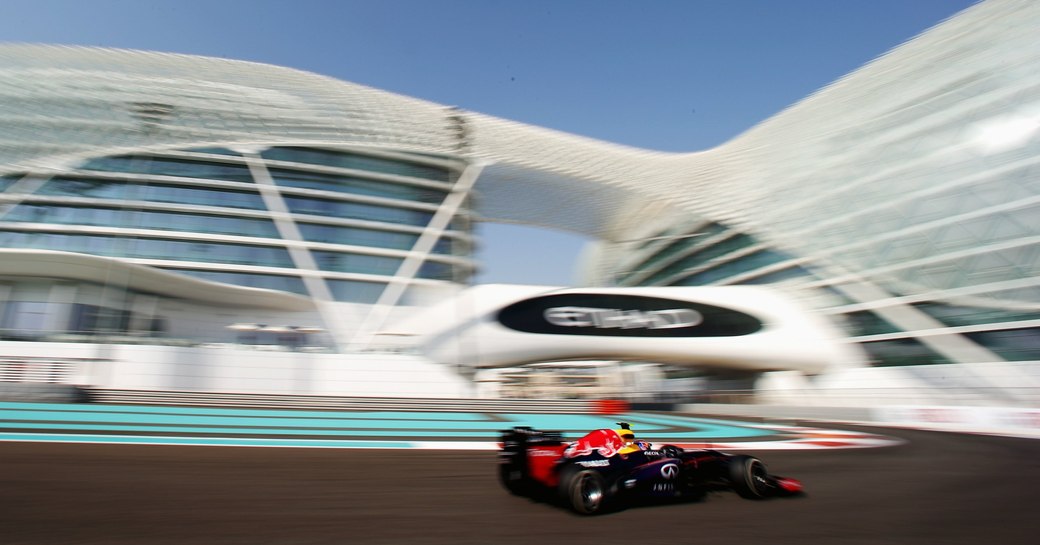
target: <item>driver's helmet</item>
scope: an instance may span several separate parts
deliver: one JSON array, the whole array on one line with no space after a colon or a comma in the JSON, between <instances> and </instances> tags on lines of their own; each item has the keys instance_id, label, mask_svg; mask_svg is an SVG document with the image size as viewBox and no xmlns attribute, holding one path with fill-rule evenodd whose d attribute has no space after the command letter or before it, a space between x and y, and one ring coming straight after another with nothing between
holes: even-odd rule
<instances>
[{"instance_id":1,"label":"driver's helmet","mask_svg":"<svg viewBox=\"0 0 1040 545\"><path fill-rule=\"evenodd\" d=\"M620 429L615 430L625 444L617 451L622 454L627 454L633 452L644 450L649 447L649 444L643 441L637 440L633 431L628 423L623 422L619 422Z\"/></svg>"}]
</instances>

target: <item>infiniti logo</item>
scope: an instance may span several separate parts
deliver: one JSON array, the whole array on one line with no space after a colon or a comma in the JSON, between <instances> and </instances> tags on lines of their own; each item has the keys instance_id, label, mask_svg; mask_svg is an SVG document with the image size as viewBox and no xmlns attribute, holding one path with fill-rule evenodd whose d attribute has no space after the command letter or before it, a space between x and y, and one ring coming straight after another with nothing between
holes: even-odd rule
<instances>
[{"instance_id":1,"label":"infiniti logo","mask_svg":"<svg viewBox=\"0 0 1040 545\"><path fill-rule=\"evenodd\" d=\"M562 327L590 327L602 329L632 329L636 328L649 329L666 329L690 327L698 325L703 322L703 316L695 310L683 308L644 311L589 307L566 306L568 307L554 307L546 309L543 314L545 319L551 324Z\"/></svg>"},{"instance_id":2,"label":"infiniti logo","mask_svg":"<svg viewBox=\"0 0 1040 545\"><path fill-rule=\"evenodd\" d=\"M662 477L669 480L675 479L678 473L678 466L674 464L667 464L662 466L660 470Z\"/></svg>"}]
</instances>

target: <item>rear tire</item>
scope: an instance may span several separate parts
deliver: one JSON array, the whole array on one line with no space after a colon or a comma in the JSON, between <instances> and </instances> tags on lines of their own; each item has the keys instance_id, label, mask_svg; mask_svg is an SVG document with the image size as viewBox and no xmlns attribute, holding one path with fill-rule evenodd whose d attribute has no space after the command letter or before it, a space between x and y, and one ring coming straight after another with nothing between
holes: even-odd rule
<instances>
[{"instance_id":1,"label":"rear tire","mask_svg":"<svg viewBox=\"0 0 1040 545\"><path fill-rule=\"evenodd\" d=\"M560 483L561 496L575 512L585 515L591 515L602 511L607 499L608 494L604 478L596 471L589 469L581 469L566 472Z\"/></svg>"},{"instance_id":2,"label":"rear tire","mask_svg":"<svg viewBox=\"0 0 1040 545\"><path fill-rule=\"evenodd\" d=\"M751 456L738 455L732 457L729 463L729 476L732 487L737 494L746 499L761 499L770 496L773 488L770 483L768 473L763 462Z\"/></svg>"}]
</instances>

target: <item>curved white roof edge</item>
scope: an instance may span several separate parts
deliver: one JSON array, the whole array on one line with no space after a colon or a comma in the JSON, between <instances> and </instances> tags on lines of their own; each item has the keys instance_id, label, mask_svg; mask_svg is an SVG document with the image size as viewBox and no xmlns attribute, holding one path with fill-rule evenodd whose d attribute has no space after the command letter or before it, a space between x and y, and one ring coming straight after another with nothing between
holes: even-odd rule
<instances>
[{"instance_id":1,"label":"curved white roof edge","mask_svg":"<svg viewBox=\"0 0 1040 545\"><path fill-rule=\"evenodd\" d=\"M517 204L514 186L568 186L568 190L590 192L579 199L586 220L572 221L543 217L524 222L599 237L608 237L617 202L646 202L668 200L677 181L683 186L716 167L710 152L671 153L632 147L486 115L296 69L259 63L179 54L94 47L35 44L0 44L0 94L41 96L75 105L58 113L29 112L27 118L38 117L41 129L14 143L0 145L0 167L4 172L33 171L66 167L72 158L154 149L181 149L216 144L278 141L440 155L490 164L477 184L505 203L482 214L482 221L519 221L532 214L499 214L500 210ZM141 131L142 118L136 109L153 104L169 107L171 118ZM99 108L106 112L104 123L99 125L94 115ZM592 198L595 191L612 191L610 198ZM518 208L537 210L540 203L524 202Z\"/></svg>"},{"instance_id":2,"label":"curved white roof edge","mask_svg":"<svg viewBox=\"0 0 1040 545\"><path fill-rule=\"evenodd\" d=\"M849 105L869 122L883 114L890 101L876 100L867 92L880 86L890 96L903 96L907 91L889 81L915 80L914 73L924 65L942 64L942 41L967 36L979 43L999 33L1002 40L1032 40L1029 28L1006 29L1000 22L1040 8L1028 0L1007 0L980 4L913 39L723 144L706 150L666 152L628 146L491 116L297 69L254 62L183 54L96 47L0 43L0 94L44 96L73 106L60 112L28 111L24 123L39 118L31 134L18 133L0 146L0 170L49 168L62 157L164 145L190 147L218 142L291 141L441 155L488 163L475 187L483 202L475 207L481 221L519 223L555 228L611 241L627 231L618 225L647 214L647 208L667 205L668 209L738 224L751 231L776 230L774 225L762 226L755 215L773 196L756 172L801 150L803 139L823 141L842 131L858 130L859 117L834 114L833 104ZM172 117L142 129L141 107L161 105ZM545 213L544 202L554 199L554 213ZM103 125L92 116L99 108L105 112Z\"/></svg>"},{"instance_id":3,"label":"curved white roof edge","mask_svg":"<svg viewBox=\"0 0 1040 545\"><path fill-rule=\"evenodd\" d=\"M180 275L162 270L106 257L70 252L43 250L0 249L0 276L24 276L38 278L54 278L99 283L115 282L129 290L150 293L168 297L196 301L209 305L287 311L305 311L315 309L312 301L306 297L267 289L233 286Z\"/></svg>"}]
</instances>

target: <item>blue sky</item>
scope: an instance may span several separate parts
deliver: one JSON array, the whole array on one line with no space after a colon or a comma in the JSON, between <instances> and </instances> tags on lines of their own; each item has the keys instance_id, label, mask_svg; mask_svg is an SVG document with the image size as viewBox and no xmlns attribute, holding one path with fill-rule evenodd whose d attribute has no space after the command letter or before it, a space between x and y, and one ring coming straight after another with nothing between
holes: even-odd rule
<instances>
[{"instance_id":1,"label":"blue sky","mask_svg":"<svg viewBox=\"0 0 1040 545\"><path fill-rule=\"evenodd\" d=\"M976 2L972 0L555 0L326 0L265 1L261 0L3 0L0 4L0 41L105 46L203 55L267 63L310 71L460 108L624 144L667 151L696 151L716 146ZM574 282L570 265L585 241L577 236L512 226L483 226L479 232L484 240L479 257L486 265L478 281L567 285Z\"/></svg>"}]
</instances>

